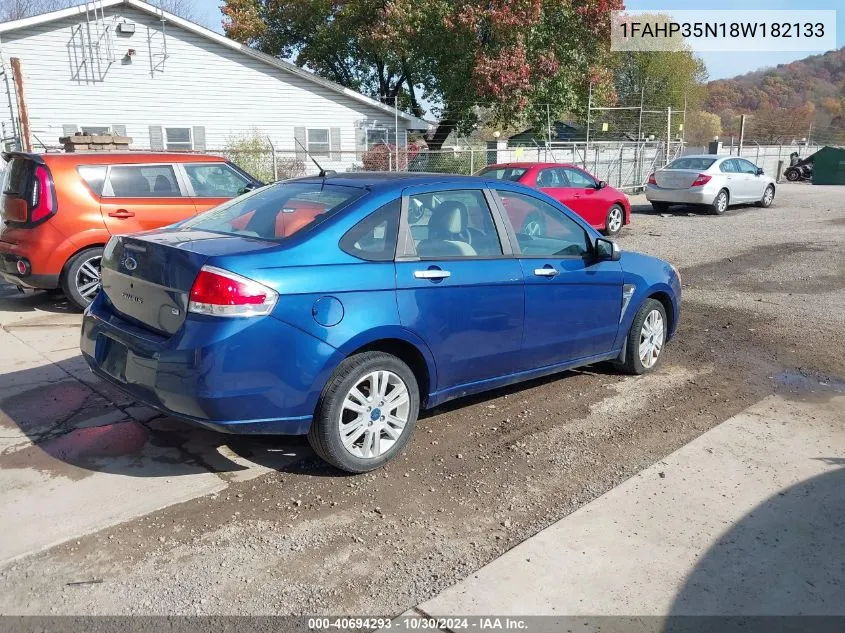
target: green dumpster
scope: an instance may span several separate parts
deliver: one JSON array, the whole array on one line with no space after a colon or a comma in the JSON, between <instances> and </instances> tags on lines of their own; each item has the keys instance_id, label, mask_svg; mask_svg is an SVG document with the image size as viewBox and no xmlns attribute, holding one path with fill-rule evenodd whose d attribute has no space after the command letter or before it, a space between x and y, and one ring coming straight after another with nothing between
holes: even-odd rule
<instances>
[{"instance_id":1,"label":"green dumpster","mask_svg":"<svg viewBox=\"0 0 845 633\"><path fill-rule=\"evenodd\" d=\"M825 146L814 154L813 159L813 172L812 181L814 185L845 185L845 148L829 146Z\"/></svg>"}]
</instances>

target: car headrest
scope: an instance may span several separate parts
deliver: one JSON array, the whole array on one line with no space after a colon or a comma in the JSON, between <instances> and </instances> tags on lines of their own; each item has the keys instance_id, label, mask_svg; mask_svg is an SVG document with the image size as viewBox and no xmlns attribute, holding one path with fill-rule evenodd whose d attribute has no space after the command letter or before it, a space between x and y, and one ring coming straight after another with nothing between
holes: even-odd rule
<instances>
[{"instance_id":1,"label":"car headrest","mask_svg":"<svg viewBox=\"0 0 845 633\"><path fill-rule=\"evenodd\" d=\"M460 234L464 232L467 226L468 218L468 213L465 205L456 201L447 201L438 206L433 212L428 224L430 237L447 237Z\"/></svg>"}]
</instances>

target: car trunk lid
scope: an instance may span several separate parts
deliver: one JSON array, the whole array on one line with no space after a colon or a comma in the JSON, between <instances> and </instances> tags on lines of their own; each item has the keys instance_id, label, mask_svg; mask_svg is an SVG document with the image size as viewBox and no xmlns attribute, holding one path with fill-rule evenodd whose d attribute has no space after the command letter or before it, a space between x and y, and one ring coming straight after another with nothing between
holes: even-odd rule
<instances>
[{"instance_id":1,"label":"car trunk lid","mask_svg":"<svg viewBox=\"0 0 845 633\"><path fill-rule=\"evenodd\" d=\"M700 170L690 170L662 169L655 172L655 181L658 186L665 189L686 189L691 187L701 172Z\"/></svg>"},{"instance_id":2,"label":"car trunk lid","mask_svg":"<svg viewBox=\"0 0 845 633\"><path fill-rule=\"evenodd\" d=\"M218 233L197 230L193 231L165 230L140 235L115 237L109 243L104 253L101 265L101 277L102 291L116 312L134 322L161 334L171 335L179 330L186 318L191 288L203 265L215 256L248 252L278 246L270 242L242 236L223 236Z\"/></svg>"}]
</instances>

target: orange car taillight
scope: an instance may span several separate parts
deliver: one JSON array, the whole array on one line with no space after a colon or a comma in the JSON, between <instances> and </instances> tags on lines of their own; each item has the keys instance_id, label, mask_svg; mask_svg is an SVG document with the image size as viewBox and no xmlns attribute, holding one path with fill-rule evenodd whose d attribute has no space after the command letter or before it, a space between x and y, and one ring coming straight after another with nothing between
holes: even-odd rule
<instances>
[{"instance_id":1,"label":"orange car taillight","mask_svg":"<svg viewBox=\"0 0 845 633\"><path fill-rule=\"evenodd\" d=\"M37 165L34 172L34 180L31 200L30 205L29 222L33 223L37 223L46 219L53 215L57 209L57 205L52 178L46 167L42 165Z\"/></svg>"},{"instance_id":2,"label":"orange car taillight","mask_svg":"<svg viewBox=\"0 0 845 633\"><path fill-rule=\"evenodd\" d=\"M203 266L191 288L188 312L213 316L232 317L243 317L265 315L270 313L275 305L278 296L277 292L255 281L228 271L211 266Z\"/></svg>"}]
</instances>

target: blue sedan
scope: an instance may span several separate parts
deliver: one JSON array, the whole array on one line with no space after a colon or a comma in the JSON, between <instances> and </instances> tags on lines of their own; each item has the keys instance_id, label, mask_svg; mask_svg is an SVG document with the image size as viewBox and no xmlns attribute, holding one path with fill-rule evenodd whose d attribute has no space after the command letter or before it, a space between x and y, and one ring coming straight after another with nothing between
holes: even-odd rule
<instances>
[{"instance_id":1,"label":"blue sedan","mask_svg":"<svg viewBox=\"0 0 845 633\"><path fill-rule=\"evenodd\" d=\"M419 411L459 397L601 361L613 361L623 371L637 375L654 369L678 324L681 288L677 269L660 259L620 250L565 207L540 192L515 183L462 176L362 173L293 180L258 189L184 222L160 230L111 238L102 257L102 289L84 315L80 350L96 374L165 414L228 433L306 434L317 455L346 472L365 472L381 466L401 451L412 435ZM525 234L522 221L529 213L543 218L543 231Z\"/></svg>"}]
</instances>

